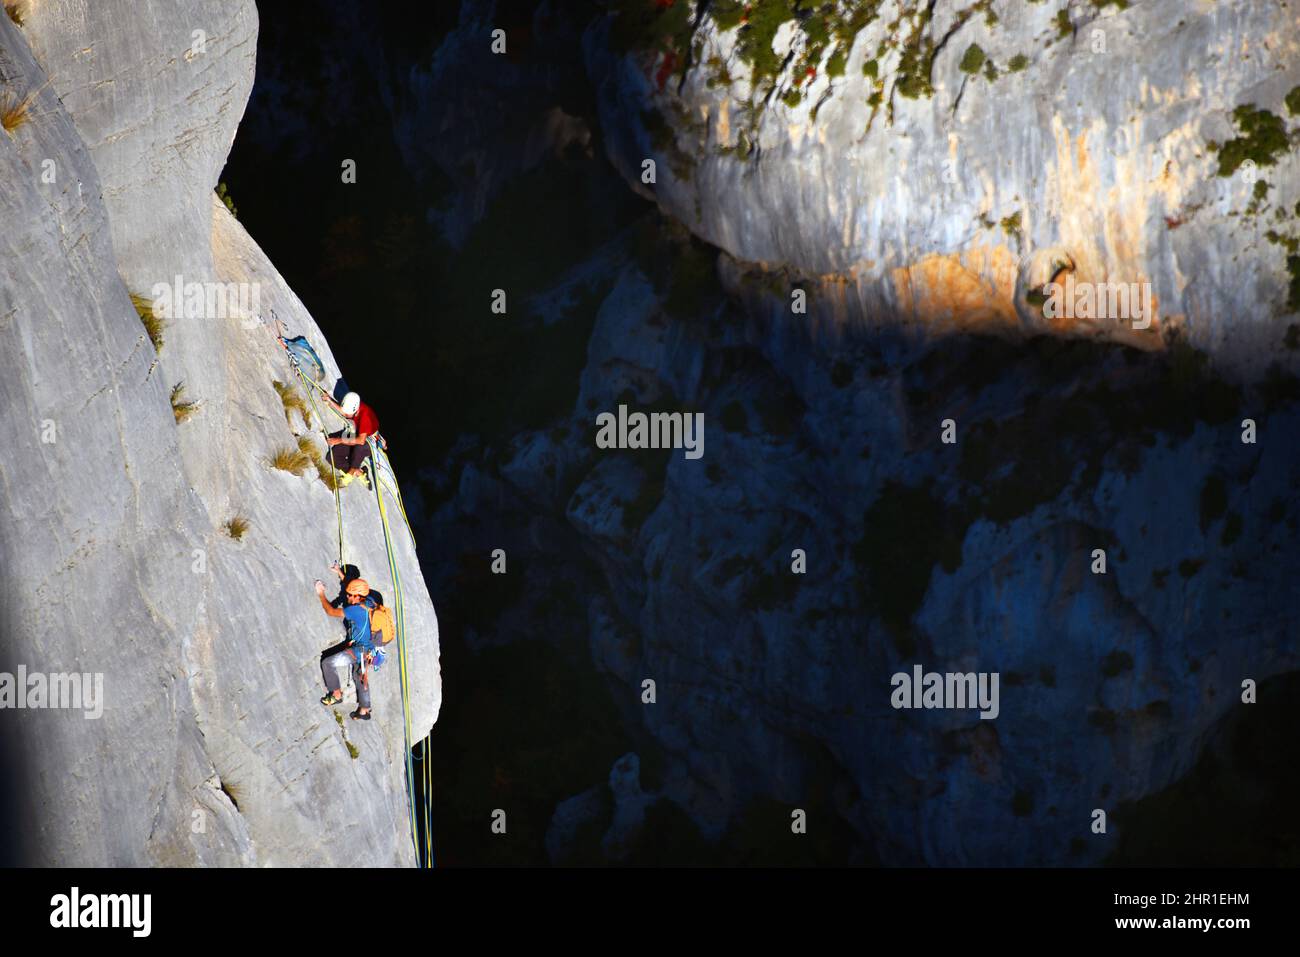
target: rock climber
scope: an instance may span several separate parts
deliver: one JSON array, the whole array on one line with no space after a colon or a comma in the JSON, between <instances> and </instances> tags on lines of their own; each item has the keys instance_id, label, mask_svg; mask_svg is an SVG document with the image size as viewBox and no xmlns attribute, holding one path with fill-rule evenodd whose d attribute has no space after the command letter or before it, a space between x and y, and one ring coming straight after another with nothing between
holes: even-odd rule
<instances>
[{"instance_id":1,"label":"rock climber","mask_svg":"<svg viewBox=\"0 0 1300 957\"><path fill-rule=\"evenodd\" d=\"M341 564L337 560L329 567L340 580L339 593L330 603L333 608L346 608L346 586L352 581L361 577L359 568L352 564Z\"/></svg>"},{"instance_id":2,"label":"rock climber","mask_svg":"<svg viewBox=\"0 0 1300 957\"><path fill-rule=\"evenodd\" d=\"M347 583L345 590L346 608L334 608L327 599L324 583L315 581L315 589L324 611L331 617L344 619L348 629L348 639L343 649L325 658L321 665L327 693L320 699L324 706L334 706L341 702L343 697L339 675L344 666L349 668L356 689L358 708L349 715L353 720L371 720L371 704L368 683L368 667L375 650L371 635L369 614L364 602L370 594L369 584L364 579L356 578Z\"/></svg>"},{"instance_id":3,"label":"rock climber","mask_svg":"<svg viewBox=\"0 0 1300 957\"><path fill-rule=\"evenodd\" d=\"M354 580L361 578L359 568L352 564L344 564L334 561L329 568L341 580L338 595L329 603L334 609L347 608L347 598L346 587ZM320 658L322 662L349 647L350 641L346 633L349 629L345 629L345 634L342 641L322 651ZM383 594L371 589L363 604L370 610L383 605ZM383 650L378 650L376 656L376 670L383 654Z\"/></svg>"},{"instance_id":4,"label":"rock climber","mask_svg":"<svg viewBox=\"0 0 1300 957\"><path fill-rule=\"evenodd\" d=\"M345 474L340 484L347 485L353 478L361 477L367 487L371 487L370 475L361 468L369 456L368 438L378 432L379 421L372 408L361 401L357 392L347 392L340 404L326 396L325 401L339 414L349 421L349 427L328 437L330 461L334 468Z\"/></svg>"}]
</instances>

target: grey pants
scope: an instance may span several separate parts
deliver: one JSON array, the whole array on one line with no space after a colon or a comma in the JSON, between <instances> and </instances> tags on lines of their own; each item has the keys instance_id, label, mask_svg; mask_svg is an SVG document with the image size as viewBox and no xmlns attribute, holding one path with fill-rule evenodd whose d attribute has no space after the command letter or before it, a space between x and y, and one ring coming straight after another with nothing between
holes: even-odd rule
<instances>
[{"instance_id":1,"label":"grey pants","mask_svg":"<svg viewBox=\"0 0 1300 957\"><path fill-rule=\"evenodd\" d=\"M368 674L362 675L362 652L350 648L325 658L321 665L326 687L331 694L342 689L341 676L345 669L350 670L353 683L356 687L358 708L370 709L371 703L368 685Z\"/></svg>"}]
</instances>

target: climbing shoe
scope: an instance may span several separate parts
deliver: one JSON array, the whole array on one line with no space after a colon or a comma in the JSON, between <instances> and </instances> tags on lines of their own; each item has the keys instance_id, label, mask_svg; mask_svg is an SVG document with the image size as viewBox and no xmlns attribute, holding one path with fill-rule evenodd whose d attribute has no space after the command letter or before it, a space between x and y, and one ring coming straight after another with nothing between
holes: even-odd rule
<instances>
[{"instance_id":1,"label":"climbing shoe","mask_svg":"<svg viewBox=\"0 0 1300 957\"><path fill-rule=\"evenodd\" d=\"M336 705L342 701L342 697L335 697L332 693L328 693L320 699L322 705L328 706L332 706Z\"/></svg>"},{"instance_id":2,"label":"climbing shoe","mask_svg":"<svg viewBox=\"0 0 1300 957\"><path fill-rule=\"evenodd\" d=\"M362 713L359 709L349 714L352 720L363 720L367 721L371 719L371 712Z\"/></svg>"},{"instance_id":3,"label":"climbing shoe","mask_svg":"<svg viewBox=\"0 0 1300 957\"><path fill-rule=\"evenodd\" d=\"M340 472L336 470L335 473L335 484L337 488L343 488L349 485L353 479L353 476L348 473Z\"/></svg>"}]
</instances>

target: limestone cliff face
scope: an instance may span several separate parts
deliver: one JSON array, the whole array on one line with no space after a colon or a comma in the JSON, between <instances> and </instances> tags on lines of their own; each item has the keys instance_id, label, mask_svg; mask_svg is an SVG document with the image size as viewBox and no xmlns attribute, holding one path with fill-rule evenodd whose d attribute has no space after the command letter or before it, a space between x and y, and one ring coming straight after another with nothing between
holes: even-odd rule
<instances>
[{"instance_id":1,"label":"limestone cliff face","mask_svg":"<svg viewBox=\"0 0 1300 957\"><path fill-rule=\"evenodd\" d=\"M1300 110L1300 41L1295 10L1283 4L1143 2L1129 4L986 2L807 4L767 0L756 3L613 5L617 12L589 31L586 47L610 155L629 182L702 237L745 263L787 270L813 290L812 314L839 327L883 321L921 324L926 330L1052 328L1157 347L1180 325L1194 345L1245 371L1257 371L1275 358L1291 312L1286 241L1297 235L1300 170L1294 110ZM1049 322L1028 294L1064 268L1081 282L1150 283L1158 319L1148 331L1114 319ZM640 180L646 157L657 160L655 185Z\"/></svg>"},{"instance_id":2,"label":"limestone cliff face","mask_svg":"<svg viewBox=\"0 0 1300 957\"><path fill-rule=\"evenodd\" d=\"M311 339L334 377L340 371L313 320L261 251L212 193L253 81L258 17L252 1L191 0L145 9L123 2L52 0L28 6L22 27L0 17L0 66L5 92L36 93L26 122L0 136L0 326L7 344L0 362L0 424L11 443L0 469L0 556L4 569L2 670L103 673L103 718L88 721L79 710L2 711L18 786L23 860L60 865L411 864L400 701L395 664L374 678L376 721L341 729L321 705L318 653L342 634L320 610L311 587L338 552L334 497L310 469L302 477L269 468L267 459L307 431L296 412L289 424L272 382L291 378L270 330L254 318L173 318L156 353L129 298L173 281L256 284L259 310ZM414 731L426 735L440 708L437 623L410 541L400 523L394 530L406 601ZM360 484L343 490L345 554L387 596L392 592L376 505ZM168 395L179 382L198 410L183 423L172 417ZM236 514L248 518L250 530L236 542L221 527Z\"/></svg>"}]
</instances>

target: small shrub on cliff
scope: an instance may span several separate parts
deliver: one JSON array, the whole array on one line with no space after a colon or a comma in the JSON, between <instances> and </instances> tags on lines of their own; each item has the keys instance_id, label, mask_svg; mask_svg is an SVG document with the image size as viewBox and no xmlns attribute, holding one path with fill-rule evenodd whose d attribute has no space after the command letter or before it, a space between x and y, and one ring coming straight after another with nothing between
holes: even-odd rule
<instances>
[{"instance_id":1,"label":"small shrub on cliff","mask_svg":"<svg viewBox=\"0 0 1300 957\"><path fill-rule=\"evenodd\" d=\"M1021 213L1018 211L1013 214L1000 220L999 224L1006 235L1019 241L1021 234Z\"/></svg>"},{"instance_id":2,"label":"small shrub on cliff","mask_svg":"<svg viewBox=\"0 0 1300 957\"><path fill-rule=\"evenodd\" d=\"M222 528L234 541L240 541L251 525L248 519L240 515L236 515L223 524Z\"/></svg>"},{"instance_id":3,"label":"small shrub on cliff","mask_svg":"<svg viewBox=\"0 0 1300 957\"><path fill-rule=\"evenodd\" d=\"M328 460L326 456L319 454L311 436L304 435L298 438L298 451L313 465L320 480L331 492L341 487L339 481L340 475Z\"/></svg>"},{"instance_id":4,"label":"small shrub on cliff","mask_svg":"<svg viewBox=\"0 0 1300 957\"><path fill-rule=\"evenodd\" d=\"M26 97L20 98L16 93L6 92L0 96L0 127L7 133L11 134L30 119L30 107L35 98L35 93L29 93Z\"/></svg>"},{"instance_id":5,"label":"small shrub on cliff","mask_svg":"<svg viewBox=\"0 0 1300 957\"><path fill-rule=\"evenodd\" d=\"M959 68L962 72L972 75L977 74L985 62L985 55L983 49L976 44L972 43L967 48L959 64Z\"/></svg>"},{"instance_id":6,"label":"small shrub on cliff","mask_svg":"<svg viewBox=\"0 0 1300 957\"><path fill-rule=\"evenodd\" d=\"M160 353L164 343L163 331L166 324L164 319L156 313L153 302L145 297L132 293L130 299L156 351Z\"/></svg>"},{"instance_id":7,"label":"small shrub on cliff","mask_svg":"<svg viewBox=\"0 0 1300 957\"><path fill-rule=\"evenodd\" d=\"M273 386L281 400L287 422L292 429L292 412L297 411L306 427L311 428L310 411L306 400L302 394L297 388L279 381L273 381Z\"/></svg>"},{"instance_id":8,"label":"small shrub on cliff","mask_svg":"<svg viewBox=\"0 0 1300 957\"><path fill-rule=\"evenodd\" d=\"M1232 175L1248 158L1258 166L1273 166L1278 157L1289 149L1289 142L1282 119L1267 111L1255 109L1253 104L1244 104L1233 110L1233 118L1242 134L1220 146L1218 175L1224 177Z\"/></svg>"},{"instance_id":9,"label":"small shrub on cliff","mask_svg":"<svg viewBox=\"0 0 1300 957\"><path fill-rule=\"evenodd\" d=\"M24 26L25 22L26 12L24 0L6 0L4 7L5 13L14 24L20 27Z\"/></svg>"},{"instance_id":10,"label":"small shrub on cliff","mask_svg":"<svg viewBox=\"0 0 1300 957\"><path fill-rule=\"evenodd\" d=\"M837 47L828 60L826 71L829 77L839 77L845 75L847 56L846 51L841 47Z\"/></svg>"},{"instance_id":11,"label":"small shrub on cliff","mask_svg":"<svg viewBox=\"0 0 1300 957\"><path fill-rule=\"evenodd\" d=\"M282 447L271 456L267 463L273 468L299 475L313 464L313 457L298 447Z\"/></svg>"},{"instance_id":12,"label":"small shrub on cliff","mask_svg":"<svg viewBox=\"0 0 1300 957\"><path fill-rule=\"evenodd\" d=\"M238 219L237 210L232 198L229 194L227 184L221 181L218 185L215 191L217 196L224 204L236 220Z\"/></svg>"},{"instance_id":13,"label":"small shrub on cliff","mask_svg":"<svg viewBox=\"0 0 1300 957\"><path fill-rule=\"evenodd\" d=\"M1073 28L1069 15L1068 6L1059 10L1056 15L1056 23L1058 38L1063 38L1071 35Z\"/></svg>"},{"instance_id":14,"label":"small shrub on cliff","mask_svg":"<svg viewBox=\"0 0 1300 957\"><path fill-rule=\"evenodd\" d=\"M198 411L200 403L196 401L191 402L185 400L185 389L183 381L173 385L170 395L170 402L175 422L179 424L191 417Z\"/></svg>"},{"instance_id":15,"label":"small shrub on cliff","mask_svg":"<svg viewBox=\"0 0 1300 957\"><path fill-rule=\"evenodd\" d=\"M315 458L314 463L318 476L321 481L331 491L335 491L339 486L338 474L331 464L322 458Z\"/></svg>"},{"instance_id":16,"label":"small shrub on cliff","mask_svg":"<svg viewBox=\"0 0 1300 957\"><path fill-rule=\"evenodd\" d=\"M230 801L234 807L238 810L240 801L244 797L242 789L238 785L224 780L219 780L220 788Z\"/></svg>"},{"instance_id":17,"label":"small shrub on cliff","mask_svg":"<svg viewBox=\"0 0 1300 957\"><path fill-rule=\"evenodd\" d=\"M1009 60L1007 65L1009 72L1020 72L1027 68L1029 62L1027 56L1023 54L1017 54Z\"/></svg>"}]
</instances>

